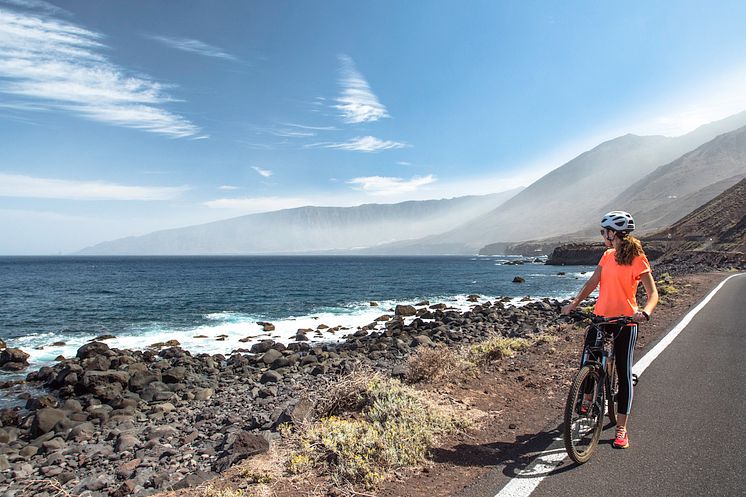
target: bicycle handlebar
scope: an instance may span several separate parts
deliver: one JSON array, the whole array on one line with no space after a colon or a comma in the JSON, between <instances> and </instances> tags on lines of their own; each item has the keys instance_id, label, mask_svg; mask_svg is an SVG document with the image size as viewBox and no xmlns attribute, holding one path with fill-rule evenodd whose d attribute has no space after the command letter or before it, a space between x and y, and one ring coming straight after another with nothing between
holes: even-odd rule
<instances>
[{"instance_id":1,"label":"bicycle handlebar","mask_svg":"<svg viewBox=\"0 0 746 497\"><path fill-rule=\"evenodd\" d=\"M608 317L598 316L592 313L587 313L579 310L575 310L571 312L566 316L575 318L588 319L595 323L608 323L612 322L626 324L632 323L636 323L632 317L626 316Z\"/></svg>"}]
</instances>

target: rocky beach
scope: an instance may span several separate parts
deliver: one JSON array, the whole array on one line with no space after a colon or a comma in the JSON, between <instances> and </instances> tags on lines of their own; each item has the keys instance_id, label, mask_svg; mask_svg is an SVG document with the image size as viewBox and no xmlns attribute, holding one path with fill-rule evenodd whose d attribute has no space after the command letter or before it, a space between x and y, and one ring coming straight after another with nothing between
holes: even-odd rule
<instances>
[{"instance_id":1,"label":"rocky beach","mask_svg":"<svg viewBox=\"0 0 746 497\"><path fill-rule=\"evenodd\" d=\"M104 341L94 341L79 348L76 356L29 373L26 379L2 384L8 396L15 393L26 399L26 406L0 410L0 496L59 495L56 487L77 496L143 496L200 485L246 459L267 451L281 439L280 425L300 423L314 417L314 401L341 375L364 368L397 378L406 376L406 359L419 349L442 345L449 348L478 343L495 336L528 338L540 336L556 326L561 303L553 299L526 299L521 306L512 305L510 298L489 301L471 294L472 309L462 312L441 303L420 302L397 306L367 325L351 331L341 342L311 342L308 338L319 330L301 329L290 344L266 340L228 355L196 353L163 343L159 349L123 350L109 347ZM17 370L24 368L24 352L6 348L0 357L3 368ZM657 275L671 268L660 266Z\"/></svg>"},{"instance_id":2,"label":"rocky beach","mask_svg":"<svg viewBox=\"0 0 746 497\"><path fill-rule=\"evenodd\" d=\"M141 351L111 349L103 342L92 342L78 349L77 356L30 373L25 381L4 383L6 389L21 388L47 392L43 395L21 394L28 397L25 408L5 409L1 413L0 441L1 495L22 495L27 481L55 478L75 495L150 495L160 490L184 488L210 478L246 458L267 450L278 435L279 424L305 419L312 414L312 403L307 400L337 376L364 366L396 376L404 376L403 362L415 349L441 343L448 346L481 341L498 331L505 336L518 337L541 333L556 319L559 303L548 300L528 303L520 308L483 300L474 294L472 310L463 313L450 309L444 304L401 305L350 335L341 343L309 343L306 334L312 330L299 331L295 342L286 345L268 339L229 356L191 353L178 347ZM38 496L54 494L39 490Z\"/></svg>"}]
</instances>

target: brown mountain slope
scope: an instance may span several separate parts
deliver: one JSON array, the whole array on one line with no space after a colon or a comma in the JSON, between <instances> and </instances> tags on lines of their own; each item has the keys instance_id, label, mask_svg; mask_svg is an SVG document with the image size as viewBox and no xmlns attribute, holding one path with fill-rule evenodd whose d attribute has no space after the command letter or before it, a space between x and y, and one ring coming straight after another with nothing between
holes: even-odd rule
<instances>
[{"instance_id":1,"label":"brown mountain slope","mask_svg":"<svg viewBox=\"0 0 746 497\"><path fill-rule=\"evenodd\" d=\"M638 181L605 206L602 211L618 209L630 211L638 222L638 231L643 232L654 232L679 220L684 213L691 212L735 184L746 176L746 126L721 135L670 163L657 169Z\"/></svg>"},{"instance_id":2,"label":"brown mountain slope","mask_svg":"<svg viewBox=\"0 0 746 497\"><path fill-rule=\"evenodd\" d=\"M685 216L668 228L642 238L650 260L655 259L656 263L670 267L672 272L689 272L706 268L746 268L746 178ZM595 264L602 249L599 244L587 243L577 243L558 246L549 257L548 264L560 265L575 264Z\"/></svg>"},{"instance_id":3,"label":"brown mountain slope","mask_svg":"<svg viewBox=\"0 0 746 497\"><path fill-rule=\"evenodd\" d=\"M658 232L648 237L648 240L664 241L671 244L672 248L690 250L713 250L725 252L746 252L746 178L739 182L709 202L685 216L669 228Z\"/></svg>"}]
</instances>

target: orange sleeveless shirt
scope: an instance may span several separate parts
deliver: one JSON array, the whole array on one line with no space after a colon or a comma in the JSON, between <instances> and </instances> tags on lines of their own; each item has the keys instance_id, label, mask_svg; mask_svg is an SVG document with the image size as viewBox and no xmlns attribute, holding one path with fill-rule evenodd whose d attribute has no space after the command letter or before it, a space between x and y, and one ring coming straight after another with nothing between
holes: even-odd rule
<instances>
[{"instance_id":1,"label":"orange sleeveless shirt","mask_svg":"<svg viewBox=\"0 0 746 497\"><path fill-rule=\"evenodd\" d=\"M651 271L650 265L645 255L636 256L633 260L631 265L627 266L618 264L615 259L615 249L608 249L601 258L598 265L602 268L600 278L599 295L594 310L597 315L606 317L625 316L632 316L638 309L636 299L636 293L641 275Z\"/></svg>"}]
</instances>

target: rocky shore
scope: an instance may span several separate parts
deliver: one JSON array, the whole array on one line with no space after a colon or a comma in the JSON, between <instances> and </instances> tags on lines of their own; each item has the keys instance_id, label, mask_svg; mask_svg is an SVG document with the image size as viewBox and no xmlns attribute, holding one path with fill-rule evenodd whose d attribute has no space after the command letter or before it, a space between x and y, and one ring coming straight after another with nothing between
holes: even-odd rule
<instances>
[{"instance_id":1,"label":"rocky shore","mask_svg":"<svg viewBox=\"0 0 746 497\"><path fill-rule=\"evenodd\" d=\"M8 381L3 388L24 388L26 407L0 410L0 496L56 495L49 483L36 480L55 480L73 495L96 496L149 495L163 490L183 488L201 483L248 457L266 451L279 436L278 426L307 418L312 412L314 395L337 376L364 366L398 377L405 373L404 361L415 349L439 343L450 345L478 342L496 333L512 337L540 334L555 321L560 303L548 300L529 302L519 307L504 305L509 300L489 302L472 295L473 308L463 313L440 304L401 305L337 343L311 343L300 330L294 342L287 345L269 340L254 344L249 350L225 356L191 353L178 347L139 351L112 349L102 342L92 342L78 349L77 356L30 373L21 386Z\"/></svg>"},{"instance_id":2,"label":"rocky shore","mask_svg":"<svg viewBox=\"0 0 746 497\"><path fill-rule=\"evenodd\" d=\"M245 459L266 451L280 438L279 425L306 420L313 415L314 402L338 376L363 367L403 378L406 359L419 348L441 344L454 347L479 342L496 335L519 338L540 335L556 324L560 301L524 299L523 306L510 305L511 297L491 302L472 294L472 309L462 312L441 303L419 302L414 305L399 305L337 342L310 342L315 330L301 329L289 345L268 339L228 355L208 355L165 344L161 349L131 350L111 348L100 340L81 346L76 356L29 373L25 380L0 383L4 396L19 395L26 400L25 407L0 409L0 496L57 495L56 484L72 495L94 497L135 495L142 496L199 485ZM3 349L0 360L9 372L25 369L25 353L17 349ZM653 266L657 278L667 272L674 275L701 269L705 260L696 265L664 264Z\"/></svg>"}]
</instances>

